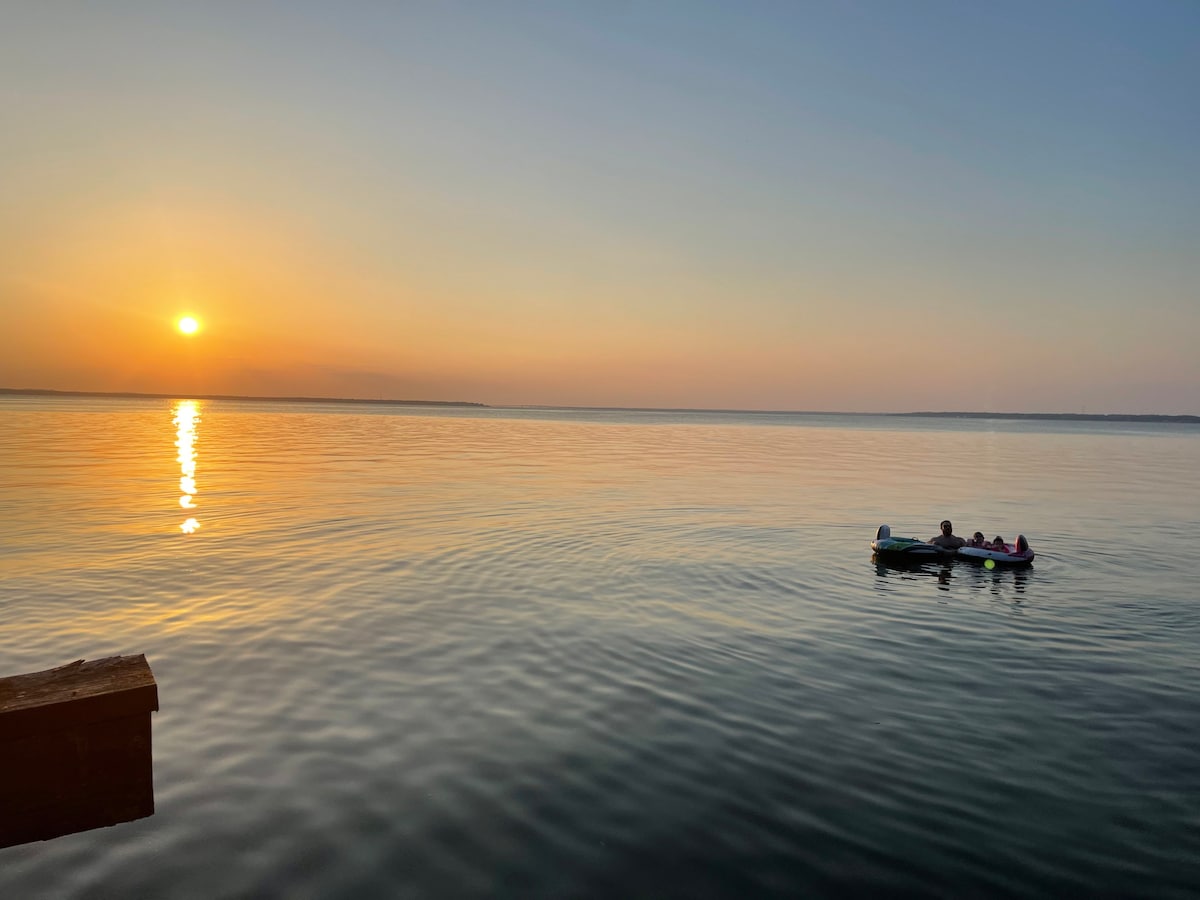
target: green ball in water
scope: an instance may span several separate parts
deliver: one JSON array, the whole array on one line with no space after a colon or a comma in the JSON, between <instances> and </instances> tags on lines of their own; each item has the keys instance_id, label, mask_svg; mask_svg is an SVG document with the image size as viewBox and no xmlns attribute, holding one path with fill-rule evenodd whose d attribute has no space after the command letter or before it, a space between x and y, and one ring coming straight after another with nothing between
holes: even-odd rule
<instances>
[{"instance_id":1,"label":"green ball in water","mask_svg":"<svg viewBox=\"0 0 1200 900\"><path fill-rule=\"evenodd\" d=\"M990 559L986 559L984 563L985 568L989 569L994 569L996 564L994 560Z\"/></svg>"}]
</instances>

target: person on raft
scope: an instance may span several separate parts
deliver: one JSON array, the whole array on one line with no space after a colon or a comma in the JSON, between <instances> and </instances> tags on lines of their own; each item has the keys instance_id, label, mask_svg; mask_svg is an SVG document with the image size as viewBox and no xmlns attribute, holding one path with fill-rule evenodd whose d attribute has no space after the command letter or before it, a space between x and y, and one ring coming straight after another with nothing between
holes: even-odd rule
<instances>
[{"instance_id":1,"label":"person on raft","mask_svg":"<svg viewBox=\"0 0 1200 900\"><path fill-rule=\"evenodd\" d=\"M940 524L941 534L930 539L929 543L946 550L955 550L966 545L967 542L964 539L953 534L953 527L950 520L943 520Z\"/></svg>"}]
</instances>

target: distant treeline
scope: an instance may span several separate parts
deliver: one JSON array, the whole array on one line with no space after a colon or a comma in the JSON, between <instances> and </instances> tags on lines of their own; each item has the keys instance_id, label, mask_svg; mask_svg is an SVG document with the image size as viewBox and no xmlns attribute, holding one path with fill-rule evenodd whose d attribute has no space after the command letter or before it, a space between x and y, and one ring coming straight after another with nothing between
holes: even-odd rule
<instances>
[{"instance_id":1,"label":"distant treeline","mask_svg":"<svg viewBox=\"0 0 1200 900\"><path fill-rule=\"evenodd\" d=\"M983 419L1034 420L1059 420L1115 422L1168 423L1200 424L1200 416L1186 415L1130 414L1043 413L997 413L975 412L907 412L888 414L896 416Z\"/></svg>"},{"instance_id":2,"label":"distant treeline","mask_svg":"<svg viewBox=\"0 0 1200 900\"><path fill-rule=\"evenodd\" d=\"M520 408L598 411L713 413L779 415L879 415L903 417L927 417L973 419L1093 421L1102 422L1200 424L1200 416L1186 415L1051 413L1006 413L949 411L935 412L931 411L890 413L834 413L809 411L676 408L529 406ZM283 396L255 396L207 394L71 391L44 389L0 388L0 395L59 396L120 398L225 400L309 403L326 403L491 408L485 403L459 401L380 399Z\"/></svg>"},{"instance_id":3,"label":"distant treeline","mask_svg":"<svg viewBox=\"0 0 1200 900\"><path fill-rule=\"evenodd\" d=\"M117 392L71 391L44 389L28 389L0 388L0 394L7 395L120 398L224 400L284 402L373 404L378 405L402 405L488 408L486 404L461 401L410 400L285 396L250 396L215 394Z\"/></svg>"}]
</instances>

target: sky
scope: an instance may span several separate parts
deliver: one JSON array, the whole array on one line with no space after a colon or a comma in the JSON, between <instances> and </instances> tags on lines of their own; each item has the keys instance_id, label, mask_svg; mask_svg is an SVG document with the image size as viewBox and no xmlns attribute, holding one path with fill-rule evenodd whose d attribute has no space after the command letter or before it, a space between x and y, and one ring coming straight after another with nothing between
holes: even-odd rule
<instances>
[{"instance_id":1,"label":"sky","mask_svg":"<svg viewBox=\"0 0 1200 900\"><path fill-rule=\"evenodd\" d=\"M886 412L922 410L1200 414L1200 5L1186 0L1147 2L623 2L75 2L24 0L6 5L0 37L0 387L471 401L492 404ZM184 314L201 323L190 337L175 327Z\"/></svg>"}]
</instances>

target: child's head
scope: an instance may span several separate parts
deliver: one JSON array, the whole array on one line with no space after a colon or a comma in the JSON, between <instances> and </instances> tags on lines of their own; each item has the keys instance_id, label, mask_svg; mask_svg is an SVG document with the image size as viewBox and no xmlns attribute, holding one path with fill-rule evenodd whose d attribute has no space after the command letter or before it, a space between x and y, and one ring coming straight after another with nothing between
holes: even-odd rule
<instances>
[{"instance_id":1,"label":"child's head","mask_svg":"<svg viewBox=\"0 0 1200 900\"><path fill-rule=\"evenodd\" d=\"M1002 546L1005 544L1004 540L1001 536L997 535L994 539L993 544Z\"/></svg>"},{"instance_id":2,"label":"child's head","mask_svg":"<svg viewBox=\"0 0 1200 900\"><path fill-rule=\"evenodd\" d=\"M985 542L985 539L983 533L979 531L976 531L973 536L973 542L977 544L981 544Z\"/></svg>"}]
</instances>

